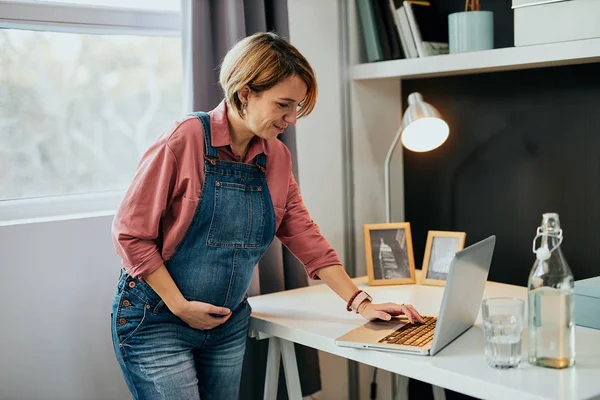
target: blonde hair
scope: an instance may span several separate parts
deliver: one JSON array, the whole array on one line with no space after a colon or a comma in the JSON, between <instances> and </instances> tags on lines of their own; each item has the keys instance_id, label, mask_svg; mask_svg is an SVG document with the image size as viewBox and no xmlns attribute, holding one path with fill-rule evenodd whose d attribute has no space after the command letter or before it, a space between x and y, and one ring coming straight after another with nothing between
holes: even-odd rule
<instances>
[{"instance_id":1,"label":"blonde hair","mask_svg":"<svg viewBox=\"0 0 600 400\"><path fill-rule=\"evenodd\" d=\"M301 101L298 118L308 115L313 109L315 105L318 91L315 75L310 65L304 56L292 45L286 40L271 32L263 32L246 37L234 45L225 56L220 69L220 84L224 92L227 104L243 118L242 105L237 92L247 86L253 91L259 93L269 89L293 75L297 75L307 85L307 96Z\"/></svg>"}]
</instances>

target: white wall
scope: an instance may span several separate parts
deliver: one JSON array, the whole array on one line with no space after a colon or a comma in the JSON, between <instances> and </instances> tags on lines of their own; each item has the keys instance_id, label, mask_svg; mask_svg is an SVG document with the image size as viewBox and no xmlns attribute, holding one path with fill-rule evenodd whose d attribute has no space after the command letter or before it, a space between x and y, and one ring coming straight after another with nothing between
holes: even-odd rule
<instances>
[{"instance_id":1,"label":"white wall","mask_svg":"<svg viewBox=\"0 0 600 400\"><path fill-rule=\"evenodd\" d=\"M351 101L355 102L351 113L352 131L344 131L342 88L347 60L342 60L342 42L340 25L346 17L340 15L340 2L345 2L351 16L354 11L354 0L288 0L290 40L307 58L316 72L319 88L319 96L316 108L311 115L298 121L297 129L298 160L301 192L311 215L344 262L344 179L342 146L343 136L352 134L354 179L353 183L355 244L354 249L357 275L366 275L366 267L362 224L384 222L383 169L385 154L399 125L378 123L378 115L392 111L399 114L396 122L400 123L400 85L387 82L373 85L350 85ZM319 352L323 390L315 397L321 400L335 400L348 398L347 389L348 385L347 360ZM402 180L402 156L394 158L392 168L396 173L392 187L394 201L393 218L401 221L403 217ZM368 399L373 368L361 364L359 371L360 379L360 399ZM391 399L391 376L388 372L378 371L378 399ZM350 63L359 62L356 20L349 18Z\"/></svg>"},{"instance_id":2,"label":"white wall","mask_svg":"<svg viewBox=\"0 0 600 400\"><path fill-rule=\"evenodd\" d=\"M351 133L343 130L343 108L342 90L345 62L342 58L342 41L340 35L341 19L339 1L354 2L345 0L288 0L288 5L291 41L307 58L316 72L319 86L319 96L316 108L310 116L297 122L298 162L302 195L313 218L344 262L344 198L342 152L343 136ZM359 209L357 214L356 231L357 254L356 265L359 274L365 275L364 249L360 248L363 242L361 224L370 217L364 215L363 209L369 209L369 214L376 213L375 202L367 204L369 198L383 199L375 189L363 201L362 186L380 188L383 194L382 177L372 171L382 171L372 153L372 148L379 155L387 150L390 141L388 132L370 137L364 131L352 138L362 151L354 151L356 185L359 192L357 197ZM321 400L348 398L347 360L320 351L319 355L323 390L315 397ZM360 399L368 399L373 369L362 364L360 368ZM390 373L379 372L378 379L380 399L390 398ZM382 222L383 213L378 219L370 222ZM378 107L376 101L372 107Z\"/></svg>"},{"instance_id":3,"label":"white wall","mask_svg":"<svg viewBox=\"0 0 600 400\"><path fill-rule=\"evenodd\" d=\"M341 51L338 33L339 29L338 0L288 0L290 40L307 59L315 71L319 87L319 94L316 106L311 115L298 121L296 132L300 188L305 203L313 219L319 226L321 231L344 262L344 218L343 201L342 148L341 83L340 79ZM348 378L346 360L319 351L319 357L323 391L314 396L319 399L347 399Z\"/></svg>"},{"instance_id":4,"label":"white wall","mask_svg":"<svg viewBox=\"0 0 600 400\"><path fill-rule=\"evenodd\" d=\"M309 116L298 121L296 132L300 186L302 196L313 219L319 226L327 239L342 258L344 254L344 230L342 160L342 132L340 72L340 45L337 33L339 28L338 5L336 0L288 0L290 40L307 59L315 71L319 89L318 99L315 109Z\"/></svg>"},{"instance_id":5,"label":"white wall","mask_svg":"<svg viewBox=\"0 0 600 400\"><path fill-rule=\"evenodd\" d=\"M62 399L130 399L112 348L110 328L110 310L119 275L120 265L111 242L110 228L112 216L6 226L0 227L0 329L0 399Z\"/></svg>"}]
</instances>

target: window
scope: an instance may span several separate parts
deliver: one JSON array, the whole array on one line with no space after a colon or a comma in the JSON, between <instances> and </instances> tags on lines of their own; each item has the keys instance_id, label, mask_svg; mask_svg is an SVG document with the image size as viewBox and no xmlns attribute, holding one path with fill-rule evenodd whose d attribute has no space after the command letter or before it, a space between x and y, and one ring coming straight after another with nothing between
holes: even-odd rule
<instances>
[{"instance_id":1,"label":"window","mask_svg":"<svg viewBox=\"0 0 600 400\"><path fill-rule=\"evenodd\" d=\"M93 5L98 6L119 7L135 9L157 10L170 11L180 11L181 0L33 0L37 2L50 3L65 3L81 5Z\"/></svg>"},{"instance_id":2,"label":"window","mask_svg":"<svg viewBox=\"0 0 600 400\"><path fill-rule=\"evenodd\" d=\"M0 2L0 205L10 203L21 211L24 199L51 199L56 204L57 196L114 193L113 201L106 206L113 209L132 178L141 155L182 113L182 62L179 23L179 1L91 0L63 0L52 4L45 2ZM146 9L134 9L142 5Z\"/></svg>"}]
</instances>

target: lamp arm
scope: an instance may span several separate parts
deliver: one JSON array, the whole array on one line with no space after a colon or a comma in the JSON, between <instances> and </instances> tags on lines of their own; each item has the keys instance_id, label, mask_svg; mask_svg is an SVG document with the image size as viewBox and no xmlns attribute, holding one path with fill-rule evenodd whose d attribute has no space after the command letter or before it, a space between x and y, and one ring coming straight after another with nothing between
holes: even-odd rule
<instances>
[{"instance_id":1,"label":"lamp arm","mask_svg":"<svg viewBox=\"0 0 600 400\"><path fill-rule=\"evenodd\" d=\"M396 134L386 156L385 162L384 175L385 197L385 203L386 221L387 223L391 222L391 205L390 182L390 165L391 159L399 140L404 129L404 124L401 125Z\"/></svg>"}]
</instances>

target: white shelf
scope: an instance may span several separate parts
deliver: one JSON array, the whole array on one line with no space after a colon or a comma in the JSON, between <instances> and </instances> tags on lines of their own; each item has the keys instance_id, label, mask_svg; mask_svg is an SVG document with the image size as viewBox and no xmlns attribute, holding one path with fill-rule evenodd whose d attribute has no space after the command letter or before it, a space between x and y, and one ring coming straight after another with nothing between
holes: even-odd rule
<instances>
[{"instance_id":1,"label":"white shelf","mask_svg":"<svg viewBox=\"0 0 600 400\"><path fill-rule=\"evenodd\" d=\"M443 76L512 70L599 62L600 58L600 38L531 46L505 48L466 53L387 61L355 65L350 67L350 79L355 80L388 79L406 79Z\"/></svg>"}]
</instances>

